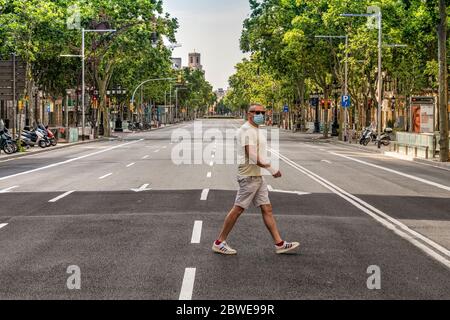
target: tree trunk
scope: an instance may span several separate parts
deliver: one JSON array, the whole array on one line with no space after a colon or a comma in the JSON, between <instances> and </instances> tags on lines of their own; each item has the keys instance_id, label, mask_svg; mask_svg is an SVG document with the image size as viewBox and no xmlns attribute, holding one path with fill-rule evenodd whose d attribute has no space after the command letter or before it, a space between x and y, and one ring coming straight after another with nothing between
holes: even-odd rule
<instances>
[{"instance_id":1,"label":"tree trunk","mask_svg":"<svg viewBox=\"0 0 450 320\"><path fill-rule=\"evenodd\" d=\"M447 67L447 23L446 0L439 0L440 23L438 27L439 59L439 106L440 142L440 162L449 162L449 128L448 124L449 120L448 109L448 85L447 81L448 76Z\"/></svg>"}]
</instances>

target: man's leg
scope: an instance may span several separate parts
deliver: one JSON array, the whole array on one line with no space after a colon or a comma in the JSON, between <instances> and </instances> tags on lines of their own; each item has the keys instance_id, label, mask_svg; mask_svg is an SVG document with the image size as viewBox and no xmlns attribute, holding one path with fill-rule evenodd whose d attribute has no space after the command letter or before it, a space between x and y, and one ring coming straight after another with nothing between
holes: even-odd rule
<instances>
[{"instance_id":1,"label":"man's leg","mask_svg":"<svg viewBox=\"0 0 450 320\"><path fill-rule=\"evenodd\" d=\"M275 244L279 244L279 243L283 242L278 230L275 219L274 220L272 205L270 204L265 204L267 205L262 205L260 206L263 217L264 222L267 228L271 234Z\"/></svg>"},{"instance_id":2,"label":"man's leg","mask_svg":"<svg viewBox=\"0 0 450 320\"><path fill-rule=\"evenodd\" d=\"M234 206L228 214L226 218L221 232L219 236L218 241L223 242L227 239L229 234L233 228L236 222L240 216L244 211L244 209L238 206Z\"/></svg>"}]
</instances>

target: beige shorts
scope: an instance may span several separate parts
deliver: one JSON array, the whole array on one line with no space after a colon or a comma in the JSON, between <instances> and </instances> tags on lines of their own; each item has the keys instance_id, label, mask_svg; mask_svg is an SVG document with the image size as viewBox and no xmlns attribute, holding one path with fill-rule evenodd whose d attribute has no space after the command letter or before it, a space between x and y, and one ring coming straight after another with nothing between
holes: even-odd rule
<instances>
[{"instance_id":1,"label":"beige shorts","mask_svg":"<svg viewBox=\"0 0 450 320\"><path fill-rule=\"evenodd\" d=\"M270 205L269 193L267 185L263 177L244 177L238 176L239 190L237 194L235 202L235 206L238 206L244 209L248 209L249 206L253 203L254 206L259 207L263 205Z\"/></svg>"}]
</instances>

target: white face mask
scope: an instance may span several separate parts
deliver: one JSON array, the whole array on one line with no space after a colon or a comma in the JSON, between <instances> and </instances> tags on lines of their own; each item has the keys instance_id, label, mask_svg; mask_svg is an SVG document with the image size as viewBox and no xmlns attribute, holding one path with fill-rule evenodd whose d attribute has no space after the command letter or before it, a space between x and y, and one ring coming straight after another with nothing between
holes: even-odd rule
<instances>
[{"instance_id":1,"label":"white face mask","mask_svg":"<svg viewBox=\"0 0 450 320\"><path fill-rule=\"evenodd\" d=\"M262 114L258 114L260 115L255 115L253 119L253 121L256 123L254 124L260 125L264 124L265 118L266 117Z\"/></svg>"}]
</instances>

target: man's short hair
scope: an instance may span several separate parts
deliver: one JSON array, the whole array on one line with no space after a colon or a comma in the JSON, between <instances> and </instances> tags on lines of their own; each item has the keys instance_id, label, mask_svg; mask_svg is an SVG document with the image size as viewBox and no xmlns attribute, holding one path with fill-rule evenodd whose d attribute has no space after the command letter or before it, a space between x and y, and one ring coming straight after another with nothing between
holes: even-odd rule
<instances>
[{"instance_id":1,"label":"man's short hair","mask_svg":"<svg viewBox=\"0 0 450 320\"><path fill-rule=\"evenodd\" d=\"M265 107L261 104L251 104L249 108L248 107L248 112L252 111L252 109L254 109L256 107L263 107L263 108Z\"/></svg>"}]
</instances>

